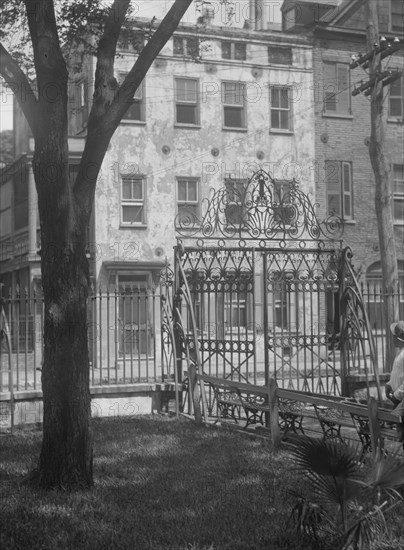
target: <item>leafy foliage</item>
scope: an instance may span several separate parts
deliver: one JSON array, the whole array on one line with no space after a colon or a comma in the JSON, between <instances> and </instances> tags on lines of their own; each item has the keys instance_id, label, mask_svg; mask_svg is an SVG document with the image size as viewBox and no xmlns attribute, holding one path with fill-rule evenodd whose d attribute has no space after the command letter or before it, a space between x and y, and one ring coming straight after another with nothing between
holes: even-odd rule
<instances>
[{"instance_id":1,"label":"leafy foliage","mask_svg":"<svg viewBox=\"0 0 404 550\"><path fill-rule=\"evenodd\" d=\"M379 453L375 460L363 459L357 447L352 444L347 444L334 440L325 440L295 437L290 439L291 450L297 470L303 477L306 491L294 494L297 501L292 510L291 517L299 534L312 539L317 546L330 537L341 550L358 550L371 548L372 541L379 541L387 529L387 513L404 501L399 489L404 487L404 464L396 454L386 455Z\"/></svg>"}]
</instances>

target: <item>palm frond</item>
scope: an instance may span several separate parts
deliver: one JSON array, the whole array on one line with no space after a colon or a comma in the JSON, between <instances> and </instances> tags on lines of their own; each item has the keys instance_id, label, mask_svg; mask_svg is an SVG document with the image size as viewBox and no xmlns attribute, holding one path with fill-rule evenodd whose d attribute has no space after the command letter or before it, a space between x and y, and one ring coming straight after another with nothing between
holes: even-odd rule
<instances>
[{"instance_id":1,"label":"palm frond","mask_svg":"<svg viewBox=\"0 0 404 550\"><path fill-rule=\"evenodd\" d=\"M367 476L366 475L365 483L372 488L383 489L396 489L404 486L404 464L398 457L396 453L385 456L381 455L372 465Z\"/></svg>"},{"instance_id":2,"label":"palm frond","mask_svg":"<svg viewBox=\"0 0 404 550\"><path fill-rule=\"evenodd\" d=\"M291 452L294 457L297 468L303 471L309 471L321 475L345 478L350 478L352 477L360 479L363 477L361 466L358 456L357 450L350 444L344 444L335 440L323 440L306 437L304 438L290 438Z\"/></svg>"}]
</instances>

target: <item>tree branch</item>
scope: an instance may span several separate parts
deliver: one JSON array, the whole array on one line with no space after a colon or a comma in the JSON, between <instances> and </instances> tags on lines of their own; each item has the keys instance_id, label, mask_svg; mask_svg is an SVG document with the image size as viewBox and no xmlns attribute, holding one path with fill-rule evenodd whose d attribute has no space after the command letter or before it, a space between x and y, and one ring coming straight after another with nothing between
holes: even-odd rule
<instances>
[{"instance_id":1,"label":"tree branch","mask_svg":"<svg viewBox=\"0 0 404 550\"><path fill-rule=\"evenodd\" d=\"M57 112L59 125L65 110L66 124L67 128L67 86L68 74L66 64L61 50L53 0L24 0L34 55L34 62L37 80L38 100L40 111L42 130L44 124L47 125L56 120L53 115Z\"/></svg>"},{"instance_id":2,"label":"tree branch","mask_svg":"<svg viewBox=\"0 0 404 550\"><path fill-rule=\"evenodd\" d=\"M150 67L155 59L172 35L193 0L176 0L145 47L144 47L134 65L127 75L124 81L115 95L114 99L106 115L101 122L103 126L113 126L115 130L127 109L128 103L133 97L135 92L146 75Z\"/></svg>"},{"instance_id":3,"label":"tree branch","mask_svg":"<svg viewBox=\"0 0 404 550\"><path fill-rule=\"evenodd\" d=\"M145 46L119 89L115 91L113 99L106 112L100 116L99 112L92 109L93 118L91 128L89 126L86 142L80 165L83 174L86 166L97 166L99 158L103 158L110 140L128 107L128 103L133 97L138 87L147 73L154 60L170 38L193 0L176 0L149 41ZM90 208L89 200L92 196L96 185L96 177L90 180L85 178L77 178L74 190L77 201L82 204L87 204L86 209ZM99 91L95 87L95 96Z\"/></svg>"},{"instance_id":4,"label":"tree branch","mask_svg":"<svg viewBox=\"0 0 404 550\"><path fill-rule=\"evenodd\" d=\"M95 91L93 105L89 116L88 125L88 132L91 133L92 128L97 125L99 120L104 116L109 106L115 95L117 84L114 78L114 64L116 53L116 47L122 26L124 22L130 4L130 0L114 0L108 16L103 34L101 37L98 45L94 87Z\"/></svg>"},{"instance_id":5,"label":"tree branch","mask_svg":"<svg viewBox=\"0 0 404 550\"><path fill-rule=\"evenodd\" d=\"M0 73L13 93L21 108L29 124L34 135L38 126L38 103L33 89L28 79L17 63L2 44L0 44Z\"/></svg>"}]
</instances>

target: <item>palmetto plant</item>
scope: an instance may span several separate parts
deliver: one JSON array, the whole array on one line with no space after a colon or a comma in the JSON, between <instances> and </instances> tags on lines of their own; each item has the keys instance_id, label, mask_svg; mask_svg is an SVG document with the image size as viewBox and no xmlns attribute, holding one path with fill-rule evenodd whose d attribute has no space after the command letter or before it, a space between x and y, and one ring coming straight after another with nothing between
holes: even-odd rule
<instances>
[{"instance_id":1,"label":"palmetto plant","mask_svg":"<svg viewBox=\"0 0 404 550\"><path fill-rule=\"evenodd\" d=\"M297 469L303 476L303 489L300 493L294 492L297 501L291 513L291 517L300 534L310 537L314 543L323 547L325 538L340 550L358 550L371 548L371 544L378 540L386 530L387 513L404 501L404 496L399 491L404 488L404 463L394 454L386 455L380 454L374 459L369 457L362 459L361 454L356 446L335 440L324 440L305 437L290 437L289 441Z\"/></svg>"}]
</instances>

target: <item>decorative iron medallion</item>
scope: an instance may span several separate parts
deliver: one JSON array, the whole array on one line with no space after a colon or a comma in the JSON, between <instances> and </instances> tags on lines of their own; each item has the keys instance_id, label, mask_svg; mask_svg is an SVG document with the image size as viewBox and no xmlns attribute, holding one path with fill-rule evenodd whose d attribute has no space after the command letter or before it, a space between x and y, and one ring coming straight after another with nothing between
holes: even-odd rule
<instances>
[{"instance_id":1,"label":"decorative iron medallion","mask_svg":"<svg viewBox=\"0 0 404 550\"><path fill-rule=\"evenodd\" d=\"M236 238L242 241L249 239L258 240L258 247L266 247L268 241L300 241L298 245L304 247L307 241L337 240L342 236L343 224L341 218L333 215L321 222L317 218L315 207L309 198L299 187L295 180L287 181L282 180L276 181L265 171L259 169L244 186L240 180L227 179L224 187L213 192L212 199L205 199L206 210L200 218L194 210L182 210L175 220L177 233L184 238L199 236L203 239L220 238L229 239Z\"/></svg>"}]
</instances>

